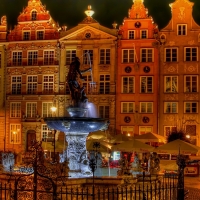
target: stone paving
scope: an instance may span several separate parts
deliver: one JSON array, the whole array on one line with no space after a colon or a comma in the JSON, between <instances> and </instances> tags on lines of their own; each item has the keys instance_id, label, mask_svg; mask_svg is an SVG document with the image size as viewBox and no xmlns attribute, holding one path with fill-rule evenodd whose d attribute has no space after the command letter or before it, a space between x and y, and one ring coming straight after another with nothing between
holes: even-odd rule
<instances>
[{"instance_id":1,"label":"stone paving","mask_svg":"<svg viewBox=\"0 0 200 200\"><path fill-rule=\"evenodd\" d=\"M188 196L187 200L200 200L200 177L185 177L185 186L188 191L189 189L189 192L187 196Z\"/></svg>"}]
</instances>

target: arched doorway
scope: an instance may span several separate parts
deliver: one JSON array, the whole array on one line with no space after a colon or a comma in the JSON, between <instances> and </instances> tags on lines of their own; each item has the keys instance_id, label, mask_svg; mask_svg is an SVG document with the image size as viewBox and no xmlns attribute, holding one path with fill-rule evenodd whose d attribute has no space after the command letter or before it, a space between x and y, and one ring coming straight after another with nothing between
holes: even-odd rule
<instances>
[{"instance_id":1,"label":"arched doorway","mask_svg":"<svg viewBox=\"0 0 200 200\"><path fill-rule=\"evenodd\" d=\"M30 148L28 148L32 146L32 142L36 140L36 132L33 130L29 130L27 133L27 141L26 145L27 143L26 147L26 151L29 151Z\"/></svg>"}]
</instances>

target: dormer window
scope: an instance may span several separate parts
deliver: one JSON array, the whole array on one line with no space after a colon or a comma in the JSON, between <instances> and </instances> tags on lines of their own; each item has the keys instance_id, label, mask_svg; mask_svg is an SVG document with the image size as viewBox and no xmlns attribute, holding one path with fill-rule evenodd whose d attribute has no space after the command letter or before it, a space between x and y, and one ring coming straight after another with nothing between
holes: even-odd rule
<instances>
[{"instance_id":1,"label":"dormer window","mask_svg":"<svg viewBox=\"0 0 200 200\"><path fill-rule=\"evenodd\" d=\"M37 31L37 40L43 40L44 38L44 31Z\"/></svg>"},{"instance_id":2,"label":"dormer window","mask_svg":"<svg viewBox=\"0 0 200 200\"><path fill-rule=\"evenodd\" d=\"M141 39L146 39L147 37L147 30L141 30L140 34L141 32Z\"/></svg>"},{"instance_id":3,"label":"dormer window","mask_svg":"<svg viewBox=\"0 0 200 200\"><path fill-rule=\"evenodd\" d=\"M23 35L23 40L30 40L30 32L24 32Z\"/></svg>"},{"instance_id":4,"label":"dormer window","mask_svg":"<svg viewBox=\"0 0 200 200\"><path fill-rule=\"evenodd\" d=\"M187 26L184 24L181 24L177 25L177 35L187 35Z\"/></svg>"},{"instance_id":5,"label":"dormer window","mask_svg":"<svg viewBox=\"0 0 200 200\"><path fill-rule=\"evenodd\" d=\"M37 19L37 12L36 11L32 11L31 17L31 21L32 19L33 21Z\"/></svg>"}]
</instances>

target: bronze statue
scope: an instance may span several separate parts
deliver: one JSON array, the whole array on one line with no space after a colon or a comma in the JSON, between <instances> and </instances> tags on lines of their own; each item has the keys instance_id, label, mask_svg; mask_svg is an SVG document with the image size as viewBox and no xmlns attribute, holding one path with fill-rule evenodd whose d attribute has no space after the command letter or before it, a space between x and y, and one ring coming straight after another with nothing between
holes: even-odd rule
<instances>
[{"instance_id":1,"label":"bronze statue","mask_svg":"<svg viewBox=\"0 0 200 200\"><path fill-rule=\"evenodd\" d=\"M68 74L67 78L67 82L69 86L70 91L72 99L74 103L74 107L75 106L79 105L79 102L86 103L88 100L85 93L84 88L85 90L84 85L82 88L80 85L79 79L84 80L82 74L91 70L91 68L89 68L85 70L81 71L80 68L80 62L78 57L75 57L73 61L70 65Z\"/></svg>"}]
</instances>

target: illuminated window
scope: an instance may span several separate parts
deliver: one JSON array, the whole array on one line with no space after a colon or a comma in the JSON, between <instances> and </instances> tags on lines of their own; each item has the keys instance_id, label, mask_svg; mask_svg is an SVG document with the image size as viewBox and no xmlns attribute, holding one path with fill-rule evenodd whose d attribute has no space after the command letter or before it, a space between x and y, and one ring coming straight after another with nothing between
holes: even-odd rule
<instances>
[{"instance_id":1,"label":"illuminated window","mask_svg":"<svg viewBox=\"0 0 200 200\"><path fill-rule=\"evenodd\" d=\"M110 49L100 49L100 64L110 64Z\"/></svg>"},{"instance_id":2,"label":"illuminated window","mask_svg":"<svg viewBox=\"0 0 200 200\"><path fill-rule=\"evenodd\" d=\"M17 102L14 102L10 103L10 117L13 118L20 118L21 116L21 103Z\"/></svg>"},{"instance_id":3,"label":"illuminated window","mask_svg":"<svg viewBox=\"0 0 200 200\"><path fill-rule=\"evenodd\" d=\"M122 93L134 93L135 81L135 77L122 77Z\"/></svg>"},{"instance_id":4,"label":"illuminated window","mask_svg":"<svg viewBox=\"0 0 200 200\"><path fill-rule=\"evenodd\" d=\"M102 118L108 119L109 118L109 114L110 110L108 109L111 107L107 106L99 106L99 117Z\"/></svg>"},{"instance_id":5,"label":"illuminated window","mask_svg":"<svg viewBox=\"0 0 200 200\"><path fill-rule=\"evenodd\" d=\"M184 61L198 61L198 51L197 47L185 47L184 50Z\"/></svg>"},{"instance_id":6,"label":"illuminated window","mask_svg":"<svg viewBox=\"0 0 200 200\"><path fill-rule=\"evenodd\" d=\"M54 139L54 133L53 135L51 128L50 130L46 124L43 124L42 127L42 141L47 142L52 142Z\"/></svg>"},{"instance_id":7,"label":"illuminated window","mask_svg":"<svg viewBox=\"0 0 200 200\"><path fill-rule=\"evenodd\" d=\"M134 126L121 126L121 133L127 136L132 136L133 138L134 134Z\"/></svg>"},{"instance_id":8,"label":"illuminated window","mask_svg":"<svg viewBox=\"0 0 200 200\"><path fill-rule=\"evenodd\" d=\"M184 113L198 113L198 102L184 102Z\"/></svg>"},{"instance_id":9,"label":"illuminated window","mask_svg":"<svg viewBox=\"0 0 200 200\"><path fill-rule=\"evenodd\" d=\"M128 39L135 39L135 31L133 30L129 30L128 33Z\"/></svg>"},{"instance_id":10,"label":"illuminated window","mask_svg":"<svg viewBox=\"0 0 200 200\"><path fill-rule=\"evenodd\" d=\"M31 20L33 20L33 21L37 19L37 11L32 11L31 16Z\"/></svg>"},{"instance_id":11,"label":"illuminated window","mask_svg":"<svg viewBox=\"0 0 200 200\"><path fill-rule=\"evenodd\" d=\"M38 51L29 51L28 54L28 65L30 66L39 64L38 63Z\"/></svg>"},{"instance_id":12,"label":"illuminated window","mask_svg":"<svg viewBox=\"0 0 200 200\"><path fill-rule=\"evenodd\" d=\"M165 48L165 62L177 62L178 61L178 57L177 54L178 56L178 52L177 48Z\"/></svg>"},{"instance_id":13,"label":"illuminated window","mask_svg":"<svg viewBox=\"0 0 200 200\"><path fill-rule=\"evenodd\" d=\"M134 113L135 107L135 102L121 102L121 113Z\"/></svg>"},{"instance_id":14,"label":"illuminated window","mask_svg":"<svg viewBox=\"0 0 200 200\"><path fill-rule=\"evenodd\" d=\"M28 76L27 79L27 94L36 94L37 92L38 79L36 75L32 76Z\"/></svg>"},{"instance_id":15,"label":"illuminated window","mask_svg":"<svg viewBox=\"0 0 200 200\"><path fill-rule=\"evenodd\" d=\"M51 107L52 109L53 103L51 102L46 102L48 103L43 102L42 105L42 115L44 118L47 117L52 117L52 112Z\"/></svg>"},{"instance_id":16,"label":"illuminated window","mask_svg":"<svg viewBox=\"0 0 200 200\"><path fill-rule=\"evenodd\" d=\"M187 35L187 26L184 24L178 24L177 27L177 35Z\"/></svg>"},{"instance_id":17,"label":"illuminated window","mask_svg":"<svg viewBox=\"0 0 200 200\"><path fill-rule=\"evenodd\" d=\"M85 88L85 90L84 90L86 94L90 94L91 93L90 86L91 81L92 83L91 75L87 75L83 76L84 80L83 85Z\"/></svg>"},{"instance_id":18,"label":"illuminated window","mask_svg":"<svg viewBox=\"0 0 200 200\"><path fill-rule=\"evenodd\" d=\"M153 62L154 61L153 58L153 49L151 48L144 48L146 49L142 48L141 51L141 60L140 58L141 62Z\"/></svg>"},{"instance_id":19,"label":"illuminated window","mask_svg":"<svg viewBox=\"0 0 200 200\"><path fill-rule=\"evenodd\" d=\"M122 52L122 63L134 63L134 50L132 49L123 49Z\"/></svg>"},{"instance_id":20,"label":"illuminated window","mask_svg":"<svg viewBox=\"0 0 200 200\"><path fill-rule=\"evenodd\" d=\"M139 129L139 135L141 135L147 133L154 131L153 130L152 126L140 126Z\"/></svg>"},{"instance_id":21,"label":"illuminated window","mask_svg":"<svg viewBox=\"0 0 200 200\"><path fill-rule=\"evenodd\" d=\"M152 93L153 91L153 77L149 76L145 76L145 77L143 76L141 77L140 78L140 92L143 93Z\"/></svg>"},{"instance_id":22,"label":"illuminated window","mask_svg":"<svg viewBox=\"0 0 200 200\"><path fill-rule=\"evenodd\" d=\"M26 103L26 117L29 118L35 118L37 114L37 103L34 103L30 102L32 103Z\"/></svg>"},{"instance_id":23,"label":"illuminated window","mask_svg":"<svg viewBox=\"0 0 200 200\"><path fill-rule=\"evenodd\" d=\"M43 92L46 94L52 94L54 91L54 76L52 75L44 75L43 78Z\"/></svg>"},{"instance_id":24,"label":"illuminated window","mask_svg":"<svg viewBox=\"0 0 200 200\"><path fill-rule=\"evenodd\" d=\"M186 75L188 76L184 76L184 92L194 92L194 93L198 92L198 76L196 75Z\"/></svg>"},{"instance_id":25,"label":"illuminated window","mask_svg":"<svg viewBox=\"0 0 200 200\"><path fill-rule=\"evenodd\" d=\"M90 64L90 61L92 65L93 63L93 50L83 50L83 64L88 65Z\"/></svg>"},{"instance_id":26,"label":"illuminated window","mask_svg":"<svg viewBox=\"0 0 200 200\"><path fill-rule=\"evenodd\" d=\"M21 125L19 124L10 124L10 144L20 144L21 142Z\"/></svg>"},{"instance_id":27,"label":"illuminated window","mask_svg":"<svg viewBox=\"0 0 200 200\"><path fill-rule=\"evenodd\" d=\"M178 103L176 102L164 102L164 113L178 113Z\"/></svg>"},{"instance_id":28,"label":"illuminated window","mask_svg":"<svg viewBox=\"0 0 200 200\"><path fill-rule=\"evenodd\" d=\"M23 32L23 40L30 40L30 32L29 31L27 32Z\"/></svg>"},{"instance_id":29,"label":"illuminated window","mask_svg":"<svg viewBox=\"0 0 200 200\"><path fill-rule=\"evenodd\" d=\"M21 51L19 52L13 52L12 55L12 62L13 66L21 66L22 64L22 52Z\"/></svg>"},{"instance_id":30,"label":"illuminated window","mask_svg":"<svg viewBox=\"0 0 200 200\"><path fill-rule=\"evenodd\" d=\"M99 93L102 94L109 94L110 92L110 75L100 75L99 88Z\"/></svg>"},{"instance_id":31,"label":"illuminated window","mask_svg":"<svg viewBox=\"0 0 200 200\"><path fill-rule=\"evenodd\" d=\"M15 76L11 77L12 82L11 83L12 90L12 94L21 94L21 87L22 83L21 76Z\"/></svg>"},{"instance_id":32,"label":"illuminated window","mask_svg":"<svg viewBox=\"0 0 200 200\"><path fill-rule=\"evenodd\" d=\"M164 136L167 137L172 133L170 132L176 132L177 131L177 127L175 126L164 126Z\"/></svg>"},{"instance_id":33,"label":"illuminated window","mask_svg":"<svg viewBox=\"0 0 200 200\"><path fill-rule=\"evenodd\" d=\"M164 92L169 93L177 93L178 91L178 77L176 76L165 76L164 79Z\"/></svg>"},{"instance_id":34,"label":"illuminated window","mask_svg":"<svg viewBox=\"0 0 200 200\"><path fill-rule=\"evenodd\" d=\"M54 51L44 51L44 65L53 65L54 63Z\"/></svg>"},{"instance_id":35,"label":"illuminated window","mask_svg":"<svg viewBox=\"0 0 200 200\"><path fill-rule=\"evenodd\" d=\"M76 56L76 50L66 50L66 65L70 65L73 60L73 58L77 57Z\"/></svg>"},{"instance_id":36,"label":"illuminated window","mask_svg":"<svg viewBox=\"0 0 200 200\"><path fill-rule=\"evenodd\" d=\"M148 34L147 30L141 30L140 33L141 34L140 37L141 39L145 39L148 38L147 34Z\"/></svg>"},{"instance_id":37,"label":"illuminated window","mask_svg":"<svg viewBox=\"0 0 200 200\"><path fill-rule=\"evenodd\" d=\"M153 102L140 102L140 113L153 113Z\"/></svg>"},{"instance_id":38,"label":"illuminated window","mask_svg":"<svg viewBox=\"0 0 200 200\"><path fill-rule=\"evenodd\" d=\"M44 38L44 31L37 31L37 40L43 40Z\"/></svg>"}]
</instances>

